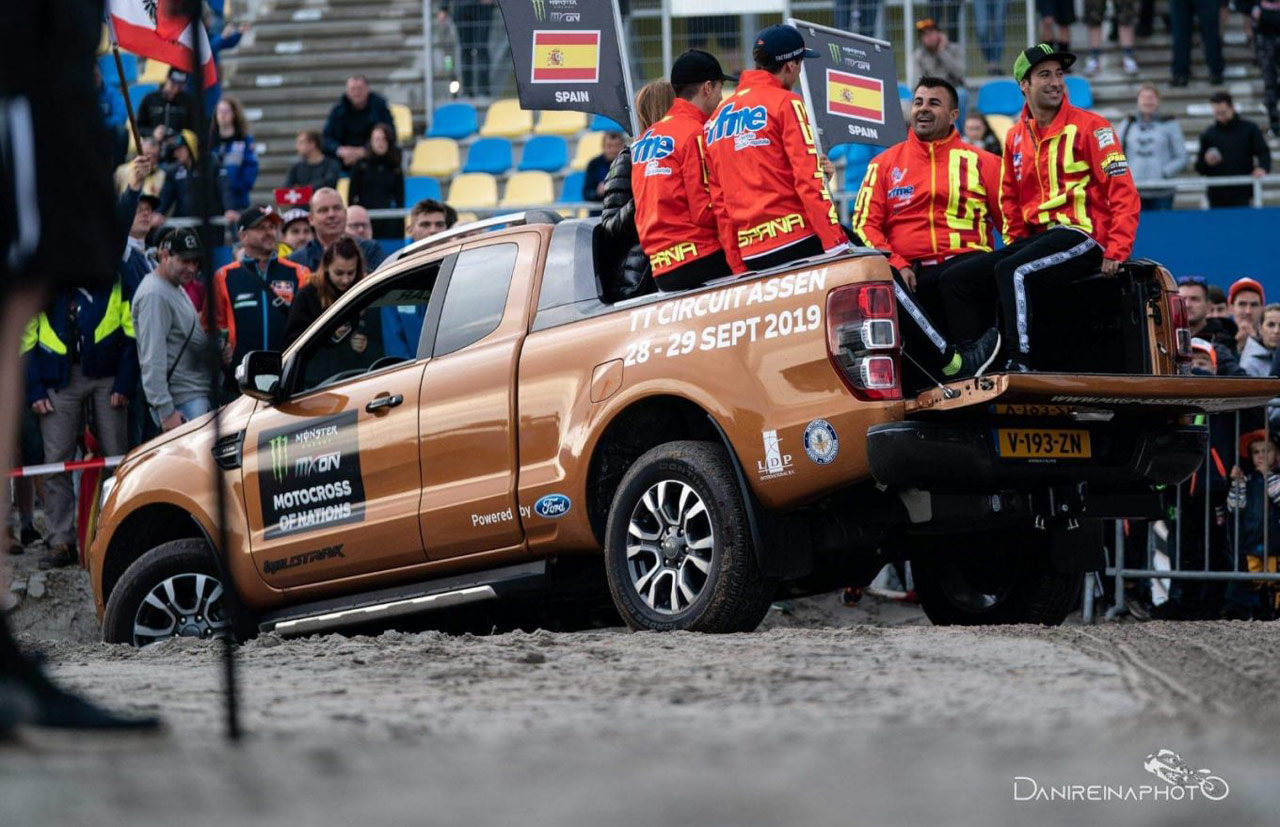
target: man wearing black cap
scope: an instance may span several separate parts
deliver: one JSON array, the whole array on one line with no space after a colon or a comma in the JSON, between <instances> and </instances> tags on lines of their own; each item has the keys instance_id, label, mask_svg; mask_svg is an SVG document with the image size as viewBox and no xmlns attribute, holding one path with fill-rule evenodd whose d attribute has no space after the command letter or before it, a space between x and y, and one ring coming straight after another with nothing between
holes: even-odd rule
<instances>
[{"instance_id":1,"label":"man wearing black cap","mask_svg":"<svg viewBox=\"0 0 1280 827\"><path fill-rule=\"evenodd\" d=\"M631 178L635 201L636 229L660 291L684 290L744 269L736 247L724 248L721 240L732 232L718 225L717 214L713 212L706 168L703 129L708 117L720 101L723 82L729 79L711 54L692 49L675 60L670 79L677 97L665 116L646 131L633 146Z\"/></svg>"},{"instance_id":2,"label":"man wearing black cap","mask_svg":"<svg viewBox=\"0 0 1280 827\"><path fill-rule=\"evenodd\" d=\"M285 327L294 297L310 278L310 271L302 264L277 257L278 232L283 222L278 212L270 206L252 206L242 213L236 225L242 252L241 259L224 266L215 273L213 302L215 326L231 352L230 362L237 365L247 352L257 350L283 351Z\"/></svg>"},{"instance_id":3,"label":"man wearing black cap","mask_svg":"<svg viewBox=\"0 0 1280 827\"><path fill-rule=\"evenodd\" d=\"M159 267L144 278L134 297L132 314L144 392L157 422L164 431L168 431L211 410L210 374L203 361L208 342L194 306L181 285L196 277L203 252L197 232L183 227L169 233L159 245Z\"/></svg>"},{"instance_id":4,"label":"man wearing black cap","mask_svg":"<svg viewBox=\"0 0 1280 827\"><path fill-rule=\"evenodd\" d=\"M144 133L152 133L156 126L162 125L174 132L196 129L194 104L190 96L185 90L188 79L187 73L172 67L165 81L161 88L144 96L137 109L137 121L139 130Z\"/></svg>"}]
</instances>

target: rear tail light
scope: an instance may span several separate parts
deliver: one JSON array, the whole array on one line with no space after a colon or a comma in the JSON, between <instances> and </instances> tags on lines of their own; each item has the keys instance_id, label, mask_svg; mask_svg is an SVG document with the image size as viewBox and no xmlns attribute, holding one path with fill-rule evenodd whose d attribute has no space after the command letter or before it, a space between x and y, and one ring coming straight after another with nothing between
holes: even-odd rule
<instances>
[{"instance_id":1,"label":"rear tail light","mask_svg":"<svg viewBox=\"0 0 1280 827\"><path fill-rule=\"evenodd\" d=\"M1175 342L1175 361L1179 368L1190 364L1192 357L1192 338L1189 326L1188 316L1185 304L1181 296L1175 294L1170 296L1170 312Z\"/></svg>"},{"instance_id":2,"label":"rear tail light","mask_svg":"<svg viewBox=\"0 0 1280 827\"><path fill-rule=\"evenodd\" d=\"M900 342L892 284L884 282L873 282L840 287L831 291L827 300L827 338L829 357L845 385L856 398L866 401L901 400L899 358Z\"/></svg>"}]
</instances>

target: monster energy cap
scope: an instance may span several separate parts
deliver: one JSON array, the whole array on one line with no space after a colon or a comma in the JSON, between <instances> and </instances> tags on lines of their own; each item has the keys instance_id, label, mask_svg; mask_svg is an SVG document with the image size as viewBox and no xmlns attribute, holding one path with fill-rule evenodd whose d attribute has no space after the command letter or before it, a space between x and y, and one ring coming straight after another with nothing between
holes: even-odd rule
<instances>
[{"instance_id":1,"label":"monster energy cap","mask_svg":"<svg viewBox=\"0 0 1280 827\"><path fill-rule=\"evenodd\" d=\"M1064 70L1068 70L1076 61L1076 56L1068 52L1055 50L1051 45L1044 43L1027 48L1024 52L1020 53L1014 63L1013 74L1015 81L1021 82L1033 66L1048 60L1054 60L1060 62Z\"/></svg>"}]
</instances>

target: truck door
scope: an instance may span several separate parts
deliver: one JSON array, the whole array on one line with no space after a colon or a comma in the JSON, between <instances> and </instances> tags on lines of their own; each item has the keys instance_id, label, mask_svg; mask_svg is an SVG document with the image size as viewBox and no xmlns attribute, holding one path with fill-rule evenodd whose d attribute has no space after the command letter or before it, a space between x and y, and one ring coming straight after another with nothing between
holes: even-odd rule
<instances>
[{"instance_id":1,"label":"truck door","mask_svg":"<svg viewBox=\"0 0 1280 827\"><path fill-rule=\"evenodd\" d=\"M436 327L423 380L420 453L423 478L421 528L428 558L433 560L517 546L524 540L516 496L517 424L515 385L520 346L527 331L532 276L537 270L541 237L535 232L464 245L449 273L442 277L436 291L445 291L438 317L427 321Z\"/></svg>"},{"instance_id":2,"label":"truck door","mask_svg":"<svg viewBox=\"0 0 1280 827\"><path fill-rule=\"evenodd\" d=\"M396 347L393 332L403 339L403 318L426 318L440 260L359 291L308 329L289 358L285 376L286 398L275 405L261 405L251 418L244 440L245 489L253 556L266 581L277 588L295 586L425 562L418 525L418 506L422 482L417 458L419 393L426 361L420 351L405 359L403 346Z\"/></svg>"}]
</instances>

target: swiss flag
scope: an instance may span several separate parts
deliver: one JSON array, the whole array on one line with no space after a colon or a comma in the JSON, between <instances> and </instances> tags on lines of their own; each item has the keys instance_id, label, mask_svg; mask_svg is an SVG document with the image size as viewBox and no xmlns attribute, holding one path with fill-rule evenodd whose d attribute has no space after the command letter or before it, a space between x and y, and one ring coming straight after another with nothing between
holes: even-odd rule
<instances>
[{"instance_id":1,"label":"swiss flag","mask_svg":"<svg viewBox=\"0 0 1280 827\"><path fill-rule=\"evenodd\" d=\"M293 187L279 188L274 189L275 202L278 206L289 209L300 207L309 204L313 191L312 186L297 186Z\"/></svg>"},{"instance_id":2,"label":"swiss flag","mask_svg":"<svg viewBox=\"0 0 1280 827\"><path fill-rule=\"evenodd\" d=\"M178 0L108 0L107 10L116 41L120 47L139 56L155 59L186 72L194 72L193 44L198 35L202 60L201 68L204 87L209 87L217 83L217 73L207 35L203 22L192 25L183 13L184 4Z\"/></svg>"}]
</instances>

